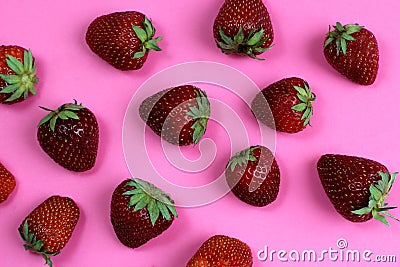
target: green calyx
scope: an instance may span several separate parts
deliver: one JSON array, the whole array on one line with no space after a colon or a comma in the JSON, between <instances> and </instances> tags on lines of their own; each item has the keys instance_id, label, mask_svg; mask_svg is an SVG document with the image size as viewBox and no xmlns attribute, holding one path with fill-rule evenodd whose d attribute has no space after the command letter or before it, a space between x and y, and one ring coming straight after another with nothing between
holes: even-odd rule
<instances>
[{"instance_id":1,"label":"green calyx","mask_svg":"<svg viewBox=\"0 0 400 267\"><path fill-rule=\"evenodd\" d=\"M29 233L28 220L27 218L24 222L23 226L22 231L19 231L22 239L23 239L25 243L24 246L25 250L28 250L42 255L46 262L46 264L52 267L52 262L50 258L51 256L55 256L59 254L61 252L48 253L48 248L44 248L44 241L40 240L35 237L34 233L30 232Z\"/></svg>"},{"instance_id":2,"label":"green calyx","mask_svg":"<svg viewBox=\"0 0 400 267\"><path fill-rule=\"evenodd\" d=\"M238 32L233 39L225 34L222 29L219 29L220 36L222 40L217 42L222 51L227 54L235 54L246 55L252 58L260 60L265 60L257 57L255 53L259 54L271 49L271 47L266 48L262 47L269 38L268 36L263 38L264 33L264 29L257 31L251 30L246 37L241 26Z\"/></svg>"},{"instance_id":3,"label":"green calyx","mask_svg":"<svg viewBox=\"0 0 400 267\"><path fill-rule=\"evenodd\" d=\"M296 105L292 107L292 109L298 112L302 112L303 114L301 118L304 122L303 125L305 126L310 124L310 120L312 116L313 112L313 109L312 102L316 100L316 96L310 89L308 84L304 82L304 86L303 88L299 86L294 86L294 88L297 92L297 96L301 103L297 104Z\"/></svg>"},{"instance_id":4,"label":"green calyx","mask_svg":"<svg viewBox=\"0 0 400 267\"><path fill-rule=\"evenodd\" d=\"M390 207L385 201L389 194L391 190L393 184L396 178L397 172L391 174L388 172L384 173L379 171L379 175L383 178L375 184L372 184L369 189L371 195L370 196L368 206L351 212L358 215L363 215L367 214L372 213L373 218L383 223L388 226L390 226L385 216L389 217L395 220L400 222L400 220L396 218L392 215L386 211L397 208L395 207Z\"/></svg>"},{"instance_id":5,"label":"green calyx","mask_svg":"<svg viewBox=\"0 0 400 267\"><path fill-rule=\"evenodd\" d=\"M70 119L79 120L79 118L74 111L77 111L84 108L85 107L81 104L77 104L77 100L74 100L74 103L70 103L61 105L58 109L54 110L49 109L44 107L39 107L45 110L51 112L47 115L39 122L38 127L39 127L44 124L49 123L50 128L54 133L55 129L55 126L58 119L65 120Z\"/></svg>"},{"instance_id":6,"label":"green calyx","mask_svg":"<svg viewBox=\"0 0 400 267\"><path fill-rule=\"evenodd\" d=\"M158 45L157 42L162 40L162 37L159 37L153 38L155 34L156 31L151 21L146 17L145 16L142 27L139 27L132 24L132 28L133 30L136 34L139 39L142 43L141 47L141 51L135 53L133 57L135 59L141 58L142 57L150 50L161 51L161 49Z\"/></svg>"},{"instance_id":7,"label":"green calyx","mask_svg":"<svg viewBox=\"0 0 400 267\"><path fill-rule=\"evenodd\" d=\"M335 26L333 26L334 30L331 30L331 26L329 26L329 31L326 37L326 42L325 40L324 48L325 48L331 43L334 41L336 42L337 55L339 55L341 51L345 55L347 51L347 42L356 40L352 35L352 34L357 32L364 28L364 27L357 24L348 24L344 26L341 23L337 22Z\"/></svg>"},{"instance_id":8,"label":"green calyx","mask_svg":"<svg viewBox=\"0 0 400 267\"><path fill-rule=\"evenodd\" d=\"M9 94L11 93L11 96L4 101L9 102L13 101L23 96L26 100L30 92L34 96L37 92L35 86L39 80L36 75L36 65L33 58L32 54L30 50L24 50L24 56L23 63L13 56L9 55L6 60L7 66L16 74L0 74L0 78L6 82L7 86L2 89L0 93Z\"/></svg>"},{"instance_id":9,"label":"green calyx","mask_svg":"<svg viewBox=\"0 0 400 267\"><path fill-rule=\"evenodd\" d=\"M194 122L191 128L194 129L193 136L193 143L196 145L200 140L205 133L210 115L210 104L205 91L199 90L196 97L197 107L189 107L189 111L187 113L188 116L192 118Z\"/></svg>"},{"instance_id":10,"label":"green calyx","mask_svg":"<svg viewBox=\"0 0 400 267\"><path fill-rule=\"evenodd\" d=\"M230 160L227 165L226 167L228 170L228 167L231 171L232 172L235 170L236 166L240 166L247 165L248 162L251 161L257 161L257 158L254 156L253 151L258 148L257 146L253 146L251 147L236 153Z\"/></svg>"},{"instance_id":11,"label":"green calyx","mask_svg":"<svg viewBox=\"0 0 400 267\"><path fill-rule=\"evenodd\" d=\"M138 211L146 207L148 211L150 217L151 223L154 226L161 214L162 218L168 221L172 220L171 213L174 217L178 217L178 215L173 201L170 196L152 184L137 178L132 178L126 185L133 187L134 189L124 192L123 195L131 197L130 198L128 206L134 208L134 211Z\"/></svg>"}]
</instances>

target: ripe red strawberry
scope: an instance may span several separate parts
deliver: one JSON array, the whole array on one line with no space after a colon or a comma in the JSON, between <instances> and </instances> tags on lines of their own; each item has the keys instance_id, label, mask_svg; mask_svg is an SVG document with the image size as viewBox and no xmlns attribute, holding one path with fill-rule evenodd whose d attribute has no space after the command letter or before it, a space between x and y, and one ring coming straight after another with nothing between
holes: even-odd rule
<instances>
[{"instance_id":1,"label":"ripe red strawberry","mask_svg":"<svg viewBox=\"0 0 400 267\"><path fill-rule=\"evenodd\" d=\"M36 76L36 67L35 60L30 50L27 50L19 46L11 45L13 46L6 46L2 45L0 48L0 103L9 104L20 102L28 98L29 94L35 95L37 91L34 84L38 83L38 79Z\"/></svg>"},{"instance_id":2,"label":"ripe red strawberry","mask_svg":"<svg viewBox=\"0 0 400 267\"><path fill-rule=\"evenodd\" d=\"M122 70L134 70L142 68L147 58L149 50L162 51L156 43L162 39L161 37L153 38L156 31L151 21L142 13L134 11L128 11L124 12L117 12L101 16L95 19L89 26L86 35L86 41L91 50L101 58L116 68Z\"/></svg>"},{"instance_id":3,"label":"ripe red strawberry","mask_svg":"<svg viewBox=\"0 0 400 267\"><path fill-rule=\"evenodd\" d=\"M48 265L53 266L50 257L58 255L68 242L69 241L80 216L80 212L79 208L71 198L58 196L52 196L47 199L31 212L23 221L19 227L18 230L25 244L24 245L25 249L42 255Z\"/></svg>"},{"instance_id":4,"label":"ripe red strawberry","mask_svg":"<svg viewBox=\"0 0 400 267\"><path fill-rule=\"evenodd\" d=\"M190 260L185 267L251 267L253 264L252 252L249 246L241 240L222 235L215 235L203 243L199 249Z\"/></svg>"},{"instance_id":5,"label":"ripe red strawberry","mask_svg":"<svg viewBox=\"0 0 400 267\"><path fill-rule=\"evenodd\" d=\"M303 130L310 124L310 120L313 114L313 108L312 103L316 98L315 94L311 91L307 82L300 78L294 77L283 79L270 85L257 94L251 105L253 113L257 119L271 128L282 132L291 133L296 133Z\"/></svg>"},{"instance_id":6,"label":"ripe red strawberry","mask_svg":"<svg viewBox=\"0 0 400 267\"><path fill-rule=\"evenodd\" d=\"M4 166L0 161L0 203L6 201L9 196L13 191L14 190L16 185L16 181L14 177Z\"/></svg>"},{"instance_id":7,"label":"ripe red strawberry","mask_svg":"<svg viewBox=\"0 0 400 267\"><path fill-rule=\"evenodd\" d=\"M342 155L327 154L322 156L319 160L317 164L318 173L324 189L330 200L339 214L340 214L346 219L353 222L364 222L374 218L388 225L387 219L383 216L387 216L397 220L386 211L394 208L388 206L384 202L390 191L395 180L396 173L390 174L385 166L375 161L359 157Z\"/></svg>"},{"instance_id":8,"label":"ripe red strawberry","mask_svg":"<svg viewBox=\"0 0 400 267\"><path fill-rule=\"evenodd\" d=\"M75 101L74 103L69 103L61 105L58 109L52 110L40 107L51 112L41 120L38 126L37 138L42 149L56 162L63 167L69 170L79 172L87 171L94 167L97 155L99 138L99 133L98 124L95 115L88 109Z\"/></svg>"},{"instance_id":9,"label":"ripe red strawberry","mask_svg":"<svg viewBox=\"0 0 400 267\"><path fill-rule=\"evenodd\" d=\"M270 49L274 38L274 34L269 14L267 9L261 0L225 0L214 22L213 30L214 38L219 48L226 54L233 54L246 55L252 58L261 59L256 57L258 55Z\"/></svg>"},{"instance_id":10,"label":"ripe red strawberry","mask_svg":"<svg viewBox=\"0 0 400 267\"><path fill-rule=\"evenodd\" d=\"M130 248L136 248L141 246L161 234L170 227L176 216L178 216L173 201L170 196L154 186L154 185L135 177L134 179L128 179L119 184L117 188L113 192L111 204L111 221L115 232L121 243Z\"/></svg>"},{"instance_id":11,"label":"ripe red strawberry","mask_svg":"<svg viewBox=\"0 0 400 267\"><path fill-rule=\"evenodd\" d=\"M369 85L373 84L377 76L379 65L379 54L378 43L373 33L358 24L351 24L343 25L337 22L333 29L330 28L328 34L326 35L324 47L324 55L329 64L340 73L352 81L362 85Z\"/></svg>"},{"instance_id":12,"label":"ripe red strawberry","mask_svg":"<svg viewBox=\"0 0 400 267\"><path fill-rule=\"evenodd\" d=\"M236 197L248 204L255 206L265 206L275 201L279 192L280 180L280 172L279 167L271 151L267 148L263 146L253 146L237 153L230 159L225 172L226 179L229 186Z\"/></svg>"},{"instance_id":13,"label":"ripe red strawberry","mask_svg":"<svg viewBox=\"0 0 400 267\"><path fill-rule=\"evenodd\" d=\"M192 85L185 85L166 89L149 97L142 102L139 109L140 116L153 131L167 141L173 144L180 145L184 145L197 144L205 133L210 113L210 104L207 97L206 92Z\"/></svg>"}]
</instances>

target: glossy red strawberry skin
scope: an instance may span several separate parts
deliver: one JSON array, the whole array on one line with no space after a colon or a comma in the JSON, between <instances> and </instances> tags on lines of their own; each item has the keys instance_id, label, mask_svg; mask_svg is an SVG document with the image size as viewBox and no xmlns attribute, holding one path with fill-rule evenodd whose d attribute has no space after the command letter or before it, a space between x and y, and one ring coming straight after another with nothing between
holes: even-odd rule
<instances>
[{"instance_id":1,"label":"glossy red strawberry skin","mask_svg":"<svg viewBox=\"0 0 400 267\"><path fill-rule=\"evenodd\" d=\"M128 185L130 179L127 179L118 185L113 193L111 203L111 211L110 215L115 234L122 244L130 248L137 248L143 245L152 239L160 235L169 228L174 220L173 216L171 220L167 220L161 217L157 220L154 226L152 225L147 207L134 212L134 208L129 206L130 197L123 194L126 193L125 192L136 189Z\"/></svg>"},{"instance_id":2,"label":"glossy red strawberry skin","mask_svg":"<svg viewBox=\"0 0 400 267\"><path fill-rule=\"evenodd\" d=\"M101 58L116 68L122 70L136 70L142 68L148 57L148 51L142 58L133 59L135 53L141 51L141 42L132 29L132 25L142 27L145 15L139 12L133 11L127 11L123 12L117 12L101 16L95 19L89 26L86 35L86 41L91 50Z\"/></svg>"},{"instance_id":3,"label":"glossy red strawberry skin","mask_svg":"<svg viewBox=\"0 0 400 267\"><path fill-rule=\"evenodd\" d=\"M237 165L233 171L228 167L225 172L227 182L233 194L238 198L249 205L261 207L269 204L275 201L279 193L280 181L280 172L279 167L275 158L271 151L267 148L263 146L253 146L253 154L257 160L255 161L247 161L247 163L241 166Z\"/></svg>"},{"instance_id":4,"label":"glossy red strawberry skin","mask_svg":"<svg viewBox=\"0 0 400 267\"><path fill-rule=\"evenodd\" d=\"M297 133L303 131L306 127L302 118L303 114L292 109L293 106L302 103L297 96L297 92L293 86L305 87L303 86L308 83L302 79L297 77L290 77L278 81L268 86L259 93L257 94L252 103L251 107L253 113L259 121L271 128L281 132L292 133Z\"/></svg>"},{"instance_id":5,"label":"glossy red strawberry skin","mask_svg":"<svg viewBox=\"0 0 400 267\"><path fill-rule=\"evenodd\" d=\"M351 34L356 40L347 42L347 50L346 54L342 53L337 54L337 48L335 42L330 43L327 47L324 48L324 55L329 64L340 73L352 81L362 85L370 85L375 82L379 68L379 51L377 39L372 32L364 28L358 32Z\"/></svg>"},{"instance_id":6,"label":"glossy red strawberry skin","mask_svg":"<svg viewBox=\"0 0 400 267\"><path fill-rule=\"evenodd\" d=\"M22 222L18 230L22 237L23 233L24 222L27 221L29 232L34 234L37 239L44 242L43 249L48 249L47 253L51 254L54 253L59 252L63 249L70 239L80 217L80 210L76 203L70 197L51 196L32 211Z\"/></svg>"},{"instance_id":7,"label":"glossy red strawberry skin","mask_svg":"<svg viewBox=\"0 0 400 267\"><path fill-rule=\"evenodd\" d=\"M388 170L384 165L372 160L353 156L330 154L322 155L317 164L318 173L323 187L329 199L338 213L342 215L346 219L353 222L364 222L372 219L372 214L358 215L351 212L368 206L370 194L369 189L371 185L382 179L378 172L388 172Z\"/></svg>"},{"instance_id":8,"label":"glossy red strawberry skin","mask_svg":"<svg viewBox=\"0 0 400 267\"><path fill-rule=\"evenodd\" d=\"M14 45L11 45L7 46L1 45L0 48L0 74L15 74L15 72L9 68L9 67L6 62L7 57L10 55L22 62L24 62L23 57L24 59L24 51L26 51L26 49L22 47ZM12 101L6 102L5 100L9 98L12 94L13 93L0 93L0 103L7 104L12 104L20 102L24 100L24 97L22 96ZM7 84L5 81L0 78L0 90L2 90Z\"/></svg>"},{"instance_id":9,"label":"glossy red strawberry skin","mask_svg":"<svg viewBox=\"0 0 400 267\"><path fill-rule=\"evenodd\" d=\"M208 266L217 267L251 267L253 264L252 252L249 246L241 240L222 235L215 235L203 243L199 249L189 261L185 267L210 267Z\"/></svg>"},{"instance_id":10,"label":"glossy red strawberry skin","mask_svg":"<svg viewBox=\"0 0 400 267\"><path fill-rule=\"evenodd\" d=\"M196 102L196 98L200 93L200 89L192 85L184 85L163 90L149 97L142 102L139 108L139 112L140 116L153 131L167 141L173 144L183 146L194 144L194 137L193 139L194 130L192 127L194 124L194 119L188 116L189 107L198 107L198 103Z\"/></svg>"},{"instance_id":11,"label":"glossy red strawberry skin","mask_svg":"<svg viewBox=\"0 0 400 267\"><path fill-rule=\"evenodd\" d=\"M57 163L66 169L77 172L82 172L87 171L93 168L95 164L97 156L99 140L99 129L97 120L94 114L87 108L84 108L75 112L79 119L80 120L70 119L64 120L58 119L55 126L55 131L51 131L49 124L44 124L38 127L37 134L38 141L43 150Z\"/></svg>"},{"instance_id":12,"label":"glossy red strawberry skin","mask_svg":"<svg viewBox=\"0 0 400 267\"><path fill-rule=\"evenodd\" d=\"M16 186L16 181L14 176L6 169L2 163L0 163L0 203L1 203L7 200L7 199L14 190Z\"/></svg>"},{"instance_id":13,"label":"glossy red strawberry skin","mask_svg":"<svg viewBox=\"0 0 400 267\"><path fill-rule=\"evenodd\" d=\"M227 36L232 38L236 35L241 26L245 35L248 35L251 30L260 31L258 30L265 29L262 38L268 38L266 42L261 46L266 49L272 45L274 38L274 34L270 17L268 10L261 0L225 0L224 3L220 9L213 26L213 33L215 41L222 41L219 31L221 28ZM255 53L256 55L261 53Z\"/></svg>"}]
</instances>

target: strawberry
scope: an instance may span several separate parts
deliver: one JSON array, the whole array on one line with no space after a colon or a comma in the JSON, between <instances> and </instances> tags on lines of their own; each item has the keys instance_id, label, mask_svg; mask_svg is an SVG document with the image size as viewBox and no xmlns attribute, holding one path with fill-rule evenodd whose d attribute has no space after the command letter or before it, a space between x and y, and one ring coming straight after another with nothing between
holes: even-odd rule
<instances>
[{"instance_id":1,"label":"strawberry","mask_svg":"<svg viewBox=\"0 0 400 267\"><path fill-rule=\"evenodd\" d=\"M0 48L0 103L9 104L20 102L28 98L29 94L35 95L37 91L34 85L38 83L38 79L36 75L36 67L35 60L30 50L14 45L6 46L2 45Z\"/></svg>"},{"instance_id":2,"label":"strawberry","mask_svg":"<svg viewBox=\"0 0 400 267\"><path fill-rule=\"evenodd\" d=\"M163 90L149 97L142 102L139 109L140 116L153 131L167 141L173 144L180 145L184 145L197 144L205 133L210 113L210 104L205 91L191 85L185 85Z\"/></svg>"},{"instance_id":3,"label":"strawberry","mask_svg":"<svg viewBox=\"0 0 400 267\"><path fill-rule=\"evenodd\" d=\"M101 58L116 68L122 70L136 70L141 68L147 59L149 50L162 51L156 43L162 39L161 37L153 38L156 31L151 21L142 13L134 11L128 11L124 12L117 12L101 16L95 19L89 26L86 35L86 41L91 50Z\"/></svg>"},{"instance_id":4,"label":"strawberry","mask_svg":"<svg viewBox=\"0 0 400 267\"><path fill-rule=\"evenodd\" d=\"M300 78L295 77L291 77L276 82L270 85L257 94L251 105L252 111L256 118L271 128L282 132L291 133L296 133L303 130L310 124L310 120L313 114L313 108L312 104L316 98L315 94L311 91L307 82Z\"/></svg>"},{"instance_id":5,"label":"strawberry","mask_svg":"<svg viewBox=\"0 0 400 267\"><path fill-rule=\"evenodd\" d=\"M255 206L265 206L275 201L279 192L280 180L280 172L279 167L271 151L267 148L263 146L253 146L237 153L230 159L225 172L226 179L229 186L236 197L248 204Z\"/></svg>"},{"instance_id":6,"label":"strawberry","mask_svg":"<svg viewBox=\"0 0 400 267\"><path fill-rule=\"evenodd\" d=\"M390 174L385 166L375 161L360 157L343 155L327 154L320 157L317 165L318 173L323 187L331 202L339 214L340 214L346 219L353 222L364 222L374 218L388 225L385 216L398 220L388 213L387 210L393 209L384 202L390 192L397 173Z\"/></svg>"},{"instance_id":7,"label":"strawberry","mask_svg":"<svg viewBox=\"0 0 400 267\"><path fill-rule=\"evenodd\" d=\"M53 266L50 257L58 255L68 242L69 241L80 216L80 210L76 203L69 197L51 196L32 211L23 221L19 227L18 230L25 244L24 245L25 249L42 255L48 265Z\"/></svg>"},{"instance_id":8,"label":"strawberry","mask_svg":"<svg viewBox=\"0 0 400 267\"><path fill-rule=\"evenodd\" d=\"M226 54L236 54L250 56L248 57L259 59L261 59L256 56L270 49L274 38L274 34L268 10L261 0L225 0L214 22L213 29L214 38L219 48Z\"/></svg>"},{"instance_id":9,"label":"strawberry","mask_svg":"<svg viewBox=\"0 0 400 267\"><path fill-rule=\"evenodd\" d=\"M42 107L40 107L50 113L41 120L38 126L37 138L41 147L56 163L69 170L79 172L87 171L94 167L97 155L99 139L99 133L98 124L95 115L87 108L76 102L61 105L58 109L52 110Z\"/></svg>"},{"instance_id":10,"label":"strawberry","mask_svg":"<svg viewBox=\"0 0 400 267\"><path fill-rule=\"evenodd\" d=\"M185 267L251 267L253 264L252 252L249 246L241 240L222 235L215 235L210 238L203 243L199 249L190 260Z\"/></svg>"},{"instance_id":11,"label":"strawberry","mask_svg":"<svg viewBox=\"0 0 400 267\"><path fill-rule=\"evenodd\" d=\"M379 65L379 52L377 40L372 32L357 24L348 24L344 26L341 23L337 22L333 29L330 28L328 34L326 35L324 47L324 55L329 64L340 73L354 82L363 85L369 85L373 84L377 76Z\"/></svg>"},{"instance_id":12,"label":"strawberry","mask_svg":"<svg viewBox=\"0 0 400 267\"><path fill-rule=\"evenodd\" d=\"M9 196L13 191L14 190L16 185L16 181L14 177L4 166L0 161L0 203L6 201Z\"/></svg>"},{"instance_id":13,"label":"strawberry","mask_svg":"<svg viewBox=\"0 0 400 267\"><path fill-rule=\"evenodd\" d=\"M170 227L176 216L178 216L173 201L170 196L159 189L152 184L137 178L132 179L128 179L119 184L113 193L111 204L111 221L115 232L121 243L130 248L136 248L142 246L150 240L158 236Z\"/></svg>"}]
</instances>

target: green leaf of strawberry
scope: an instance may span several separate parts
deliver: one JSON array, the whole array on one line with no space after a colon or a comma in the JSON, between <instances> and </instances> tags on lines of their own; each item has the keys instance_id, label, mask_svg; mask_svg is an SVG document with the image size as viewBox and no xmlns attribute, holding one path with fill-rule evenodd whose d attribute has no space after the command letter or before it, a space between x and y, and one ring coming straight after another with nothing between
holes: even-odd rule
<instances>
[{"instance_id":1,"label":"green leaf of strawberry","mask_svg":"<svg viewBox=\"0 0 400 267\"><path fill-rule=\"evenodd\" d=\"M0 62L0 69L2 70L0 74L0 81L3 80L6 84L4 87L0 85L0 93L5 95L0 97L4 99L4 103L15 103L27 99L29 94L35 95L38 92L35 86L39 80L36 74L36 65L31 51L18 46L0 46L0 59L4 57L6 62ZM23 56L18 58L12 55L23 54Z\"/></svg>"},{"instance_id":2,"label":"green leaf of strawberry","mask_svg":"<svg viewBox=\"0 0 400 267\"><path fill-rule=\"evenodd\" d=\"M384 202L388 196L398 173L396 172L391 174L387 172L378 172L382 179L377 182L376 184L372 184L369 189L370 195L368 206L363 208L352 211L355 214L359 215L363 215L368 214L372 212L373 218L374 218L389 226L389 224L385 216L387 216L400 222L400 220L396 218L392 215L387 212L387 210L393 209L397 207L387 207L388 204Z\"/></svg>"}]
</instances>

